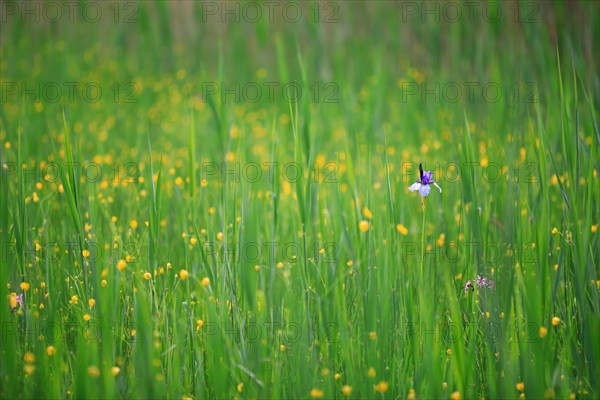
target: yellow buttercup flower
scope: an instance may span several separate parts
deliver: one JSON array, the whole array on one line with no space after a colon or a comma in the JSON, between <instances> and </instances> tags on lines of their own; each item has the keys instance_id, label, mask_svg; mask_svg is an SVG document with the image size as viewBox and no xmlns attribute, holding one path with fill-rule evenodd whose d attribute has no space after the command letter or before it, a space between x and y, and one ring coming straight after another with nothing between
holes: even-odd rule
<instances>
[{"instance_id":1,"label":"yellow buttercup flower","mask_svg":"<svg viewBox=\"0 0 600 400\"><path fill-rule=\"evenodd\" d=\"M88 375L93 378L96 378L100 376L100 372L99 368L93 365L88 367Z\"/></svg>"},{"instance_id":2,"label":"yellow buttercup flower","mask_svg":"<svg viewBox=\"0 0 600 400\"><path fill-rule=\"evenodd\" d=\"M384 393L388 391L389 385L386 381L380 381L376 386L375 384L374 390L379 393Z\"/></svg>"},{"instance_id":3,"label":"yellow buttercup flower","mask_svg":"<svg viewBox=\"0 0 600 400\"><path fill-rule=\"evenodd\" d=\"M396 230L402 235L406 236L408 233L408 229L402 224L397 224L396 226Z\"/></svg>"},{"instance_id":4,"label":"yellow buttercup flower","mask_svg":"<svg viewBox=\"0 0 600 400\"><path fill-rule=\"evenodd\" d=\"M179 278L180 276L181 280L186 280L188 277L188 271L184 269L181 269L179 273Z\"/></svg>"},{"instance_id":5,"label":"yellow buttercup flower","mask_svg":"<svg viewBox=\"0 0 600 400\"><path fill-rule=\"evenodd\" d=\"M369 229L369 222L365 220L361 220L359 223L359 230L362 232L367 232Z\"/></svg>"}]
</instances>

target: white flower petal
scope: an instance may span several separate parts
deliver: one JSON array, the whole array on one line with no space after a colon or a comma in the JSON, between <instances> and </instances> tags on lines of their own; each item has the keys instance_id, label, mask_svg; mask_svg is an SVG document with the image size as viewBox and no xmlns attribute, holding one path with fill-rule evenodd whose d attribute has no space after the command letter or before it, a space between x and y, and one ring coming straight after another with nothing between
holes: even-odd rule
<instances>
[{"instance_id":1,"label":"white flower petal","mask_svg":"<svg viewBox=\"0 0 600 400\"><path fill-rule=\"evenodd\" d=\"M421 186L422 186L421 183L417 182L416 182L410 186L409 189L411 192L415 191L420 190Z\"/></svg>"},{"instance_id":2,"label":"white flower petal","mask_svg":"<svg viewBox=\"0 0 600 400\"><path fill-rule=\"evenodd\" d=\"M425 197L429 194L430 190L430 186L428 185L422 185L420 189L419 188L419 193L424 197Z\"/></svg>"},{"instance_id":3,"label":"white flower petal","mask_svg":"<svg viewBox=\"0 0 600 400\"><path fill-rule=\"evenodd\" d=\"M442 191L442 190L440 186L434 181L433 184L437 189L438 187L440 194Z\"/></svg>"}]
</instances>

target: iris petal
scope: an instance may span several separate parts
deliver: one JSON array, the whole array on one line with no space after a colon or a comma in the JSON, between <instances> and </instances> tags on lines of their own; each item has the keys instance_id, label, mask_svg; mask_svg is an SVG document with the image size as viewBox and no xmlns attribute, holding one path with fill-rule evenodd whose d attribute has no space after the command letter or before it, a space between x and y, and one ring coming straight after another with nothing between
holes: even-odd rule
<instances>
[{"instance_id":1,"label":"iris petal","mask_svg":"<svg viewBox=\"0 0 600 400\"><path fill-rule=\"evenodd\" d=\"M409 189L412 192L417 190L421 190L420 189L422 185L420 184L422 183L416 182L410 186Z\"/></svg>"},{"instance_id":2,"label":"iris petal","mask_svg":"<svg viewBox=\"0 0 600 400\"><path fill-rule=\"evenodd\" d=\"M441 194L442 190L440 186L434 181L432 183L435 187L439 189L439 190Z\"/></svg>"},{"instance_id":3,"label":"iris petal","mask_svg":"<svg viewBox=\"0 0 600 400\"><path fill-rule=\"evenodd\" d=\"M424 197L425 197L429 194L430 190L430 186L428 185L422 185L420 189L419 188L419 193Z\"/></svg>"},{"instance_id":4,"label":"iris petal","mask_svg":"<svg viewBox=\"0 0 600 400\"><path fill-rule=\"evenodd\" d=\"M425 185L429 184L431 181L432 175L432 171L425 171L423 175L422 183Z\"/></svg>"}]
</instances>

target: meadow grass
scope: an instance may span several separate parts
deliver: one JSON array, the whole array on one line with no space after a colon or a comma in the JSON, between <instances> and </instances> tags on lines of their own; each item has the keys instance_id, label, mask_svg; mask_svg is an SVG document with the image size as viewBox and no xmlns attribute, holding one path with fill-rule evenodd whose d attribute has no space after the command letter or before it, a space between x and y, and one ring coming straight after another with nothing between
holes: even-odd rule
<instances>
[{"instance_id":1,"label":"meadow grass","mask_svg":"<svg viewBox=\"0 0 600 400\"><path fill-rule=\"evenodd\" d=\"M0 117L2 177L0 212L2 247L0 284L6 301L1 308L0 398L597 398L600 394L599 208L598 47L600 20L597 2L500 4L505 14L498 22L426 20L403 14L403 2L300 3L306 17L292 23L281 18L223 23L198 2L115 2L100 22L24 23L11 15L1 28L2 111ZM407 189L418 177L418 163L432 171L443 192L433 189L426 199ZM81 90L87 82L103 90L97 102ZM263 88L257 102L243 91L251 83ZM52 82L64 89L58 102L45 89ZM79 82L74 99L67 98L67 82ZM486 84L503 89L500 97L480 90ZM231 92L221 101L223 81ZM121 24L131 10L136 21ZM494 281L493 287L483 286L479 277ZM268 87L278 82L271 99ZM324 21L336 9L334 21Z\"/></svg>"}]
</instances>

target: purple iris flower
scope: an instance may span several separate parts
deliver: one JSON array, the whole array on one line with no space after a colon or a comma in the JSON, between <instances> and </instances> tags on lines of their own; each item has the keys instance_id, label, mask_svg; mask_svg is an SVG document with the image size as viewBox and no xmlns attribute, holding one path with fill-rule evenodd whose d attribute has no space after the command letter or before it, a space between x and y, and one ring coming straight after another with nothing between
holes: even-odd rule
<instances>
[{"instance_id":1,"label":"purple iris flower","mask_svg":"<svg viewBox=\"0 0 600 400\"><path fill-rule=\"evenodd\" d=\"M438 185L435 180L432 179L433 171L423 171L422 164L420 164L419 167L420 176L420 180L419 180L410 186L409 189L411 192L419 190L420 195L424 197L428 196L430 189L430 185L433 184L441 193L442 189Z\"/></svg>"}]
</instances>

